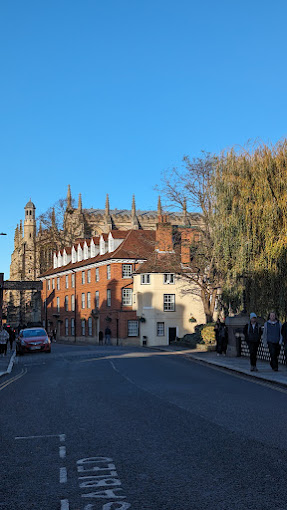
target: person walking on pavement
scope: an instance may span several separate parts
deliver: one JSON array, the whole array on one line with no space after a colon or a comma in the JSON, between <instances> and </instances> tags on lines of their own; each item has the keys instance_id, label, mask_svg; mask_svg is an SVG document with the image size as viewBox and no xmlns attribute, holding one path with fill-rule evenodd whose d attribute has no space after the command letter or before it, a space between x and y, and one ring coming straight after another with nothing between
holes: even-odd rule
<instances>
[{"instance_id":1,"label":"person walking on pavement","mask_svg":"<svg viewBox=\"0 0 287 510\"><path fill-rule=\"evenodd\" d=\"M9 337L9 336L8 332L4 329L2 325L0 325L0 347L1 351L0 351L2 356L5 356L7 352L7 345Z\"/></svg>"},{"instance_id":2,"label":"person walking on pavement","mask_svg":"<svg viewBox=\"0 0 287 510\"><path fill-rule=\"evenodd\" d=\"M111 343L111 331L109 327L107 326L105 330L105 343L106 345L110 345Z\"/></svg>"},{"instance_id":3,"label":"person walking on pavement","mask_svg":"<svg viewBox=\"0 0 287 510\"><path fill-rule=\"evenodd\" d=\"M278 360L282 343L283 343L281 332L282 327L281 322L277 319L274 310L269 315L267 322L265 322L264 326L262 339L264 346L268 346L269 351L270 355L270 365L273 371L278 371Z\"/></svg>"},{"instance_id":4,"label":"person walking on pavement","mask_svg":"<svg viewBox=\"0 0 287 510\"><path fill-rule=\"evenodd\" d=\"M103 332L101 329L99 332L99 345L103 345Z\"/></svg>"},{"instance_id":5,"label":"person walking on pavement","mask_svg":"<svg viewBox=\"0 0 287 510\"><path fill-rule=\"evenodd\" d=\"M9 339L10 347L10 351L12 351L13 347L13 343L15 339L15 333L14 329L10 328L9 331Z\"/></svg>"},{"instance_id":6,"label":"person walking on pavement","mask_svg":"<svg viewBox=\"0 0 287 510\"><path fill-rule=\"evenodd\" d=\"M250 315L250 321L244 327L243 331L245 339L249 349L250 357L250 371L258 371L256 364L257 360L257 353L262 333L261 329L257 321L257 316L253 311Z\"/></svg>"},{"instance_id":7,"label":"person walking on pavement","mask_svg":"<svg viewBox=\"0 0 287 510\"><path fill-rule=\"evenodd\" d=\"M283 344L284 346L285 362L287 365L287 321L285 321L282 326L281 332L282 336Z\"/></svg>"}]
</instances>

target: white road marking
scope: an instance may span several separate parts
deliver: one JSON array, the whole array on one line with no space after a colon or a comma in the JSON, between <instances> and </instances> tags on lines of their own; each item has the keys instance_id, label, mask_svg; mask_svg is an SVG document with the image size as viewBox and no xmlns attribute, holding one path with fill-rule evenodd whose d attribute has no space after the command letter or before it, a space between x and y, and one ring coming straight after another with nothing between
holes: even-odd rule
<instances>
[{"instance_id":1,"label":"white road marking","mask_svg":"<svg viewBox=\"0 0 287 510\"><path fill-rule=\"evenodd\" d=\"M0 391L7 387L9 385L17 380L27 373L27 369L23 369L20 374L9 379L0 385Z\"/></svg>"},{"instance_id":2,"label":"white road marking","mask_svg":"<svg viewBox=\"0 0 287 510\"><path fill-rule=\"evenodd\" d=\"M56 434L53 434L49 435L43 435L25 436L19 436L15 437L15 440L24 439L34 439L43 438L56 437L60 437L60 440L62 440L61 437L63 435Z\"/></svg>"},{"instance_id":3,"label":"white road marking","mask_svg":"<svg viewBox=\"0 0 287 510\"><path fill-rule=\"evenodd\" d=\"M63 500L61 500L61 510L69 510L69 500L65 499Z\"/></svg>"},{"instance_id":4,"label":"white road marking","mask_svg":"<svg viewBox=\"0 0 287 510\"><path fill-rule=\"evenodd\" d=\"M66 448L65 446L61 446L60 448L59 446L59 455L61 459L62 457L62 459L66 457Z\"/></svg>"},{"instance_id":5,"label":"white road marking","mask_svg":"<svg viewBox=\"0 0 287 510\"><path fill-rule=\"evenodd\" d=\"M64 434L60 434L59 437L61 442L64 442L66 438L66 435Z\"/></svg>"},{"instance_id":6,"label":"white road marking","mask_svg":"<svg viewBox=\"0 0 287 510\"><path fill-rule=\"evenodd\" d=\"M66 483L67 481L67 471L66 467L61 467L60 470L60 474L59 479L60 483Z\"/></svg>"}]
</instances>

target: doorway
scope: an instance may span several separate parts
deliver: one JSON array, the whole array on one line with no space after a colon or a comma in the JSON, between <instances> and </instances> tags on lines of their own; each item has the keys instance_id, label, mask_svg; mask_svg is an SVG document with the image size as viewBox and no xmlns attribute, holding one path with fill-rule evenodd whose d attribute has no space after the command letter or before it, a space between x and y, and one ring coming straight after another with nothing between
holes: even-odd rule
<instances>
[{"instance_id":1,"label":"doorway","mask_svg":"<svg viewBox=\"0 0 287 510\"><path fill-rule=\"evenodd\" d=\"M168 333L168 337L169 343L170 345L173 341L174 343L176 339L176 327L169 327Z\"/></svg>"}]
</instances>

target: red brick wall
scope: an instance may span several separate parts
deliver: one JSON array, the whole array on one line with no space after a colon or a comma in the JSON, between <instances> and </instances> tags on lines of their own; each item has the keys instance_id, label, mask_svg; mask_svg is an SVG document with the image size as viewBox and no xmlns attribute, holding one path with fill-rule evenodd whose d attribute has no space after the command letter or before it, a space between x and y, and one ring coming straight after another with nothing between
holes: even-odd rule
<instances>
[{"instance_id":1,"label":"red brick wall","mask_svg":"<svg viewBox=\"0 0 287 510\"><path fill-rule=\"evenodd\" d=\"M167 251L169 252L173 250L173 236L172 238L173 229L172 224L168 222L167 218L168 217L164 215L159 217L159 221L157 225L156 234L156 249L160 251Z\"/></svg>"},{"instance_id":2,"label":"red brick wall","mask_svg":"<svg viewBox=\"0 0 287 510\"><path fill-rule=\"evenodd\" d=\"M92 336L95 337L96 319L92 314L92 310L96 308L95 301L95 297L96 291L99 291L99 327L103 332L108 324L112 332L112 338L116 339L118 334L119 339L127 337L127 320L137 320L136 316L136 312L132 310L132 306L122 306L122 288L132 288L133 282L132 278L122 278L122 263L110 263L111 275L109 281L107 278L107 265L99 266L99 281L96 283L96 268L90 269L91 275L91 282L87 284L87 269L83 269L85 273L85 283L82 285L82 271L74 272L76 280L76 337L82 336L81 323L81 319L86 319L86 337L89 338L88 333L88 318L92 317L93 332ZM65 289L65 275L60 277L60 290L57 290L57 277L54 277L55 281L55 290L52 289L52 276L50 280L50 291L46 290L48 281L44 281L42 293L42 318L45 319L46 315L44 307L44 302L47 295L47 320L52 323L48 329L60 328L58 336L65 337L65 319L68 318L69 322L69 337L71 337L71 319L75 317L75 312L71 310L71 296L75 294L75 288L71 288L71 274L68 274L69 288ZM107 306L107 289L111 289L111 306ZM59 317L54 317L57 312L57 297L60 297L60 308ZM89 291L91 295L91 303L90 308L87 308L87 294ZM68 296L69 310L65 310L64 302L65 296ZM82 293L85 293L85 308L82 310ZM105 318L109 317L113 320L108 323ZM138 265L133 265L133 269L137 269ZM64 322L58 323L58 319Z\"/></svg>"}]
</instances>

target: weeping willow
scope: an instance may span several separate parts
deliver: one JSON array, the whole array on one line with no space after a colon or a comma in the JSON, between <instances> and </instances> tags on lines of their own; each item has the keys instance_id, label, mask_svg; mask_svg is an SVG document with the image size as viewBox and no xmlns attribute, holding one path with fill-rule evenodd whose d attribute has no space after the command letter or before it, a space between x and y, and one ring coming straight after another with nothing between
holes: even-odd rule
<instances>
[{"instance_id":1,"label":"weeping willow","mask_svg":"<svg viewBox=\"0 0 287 510\"><path fill-rule=\"evenodd\" d=\"M271 309L275 309L281 318L285 318L287 309L287 291L286 287L287 271L287 139L273 146L257 145L248 150L237 151L233 149L223 153L218 157L214 178L215 182L214 187L216 197L213 223L214 243L217 263L222 276L224 290L229 296L236 295L242 282L246 289L247 303L248 309L265 316Z\"/></svg>"}]
</instances>

